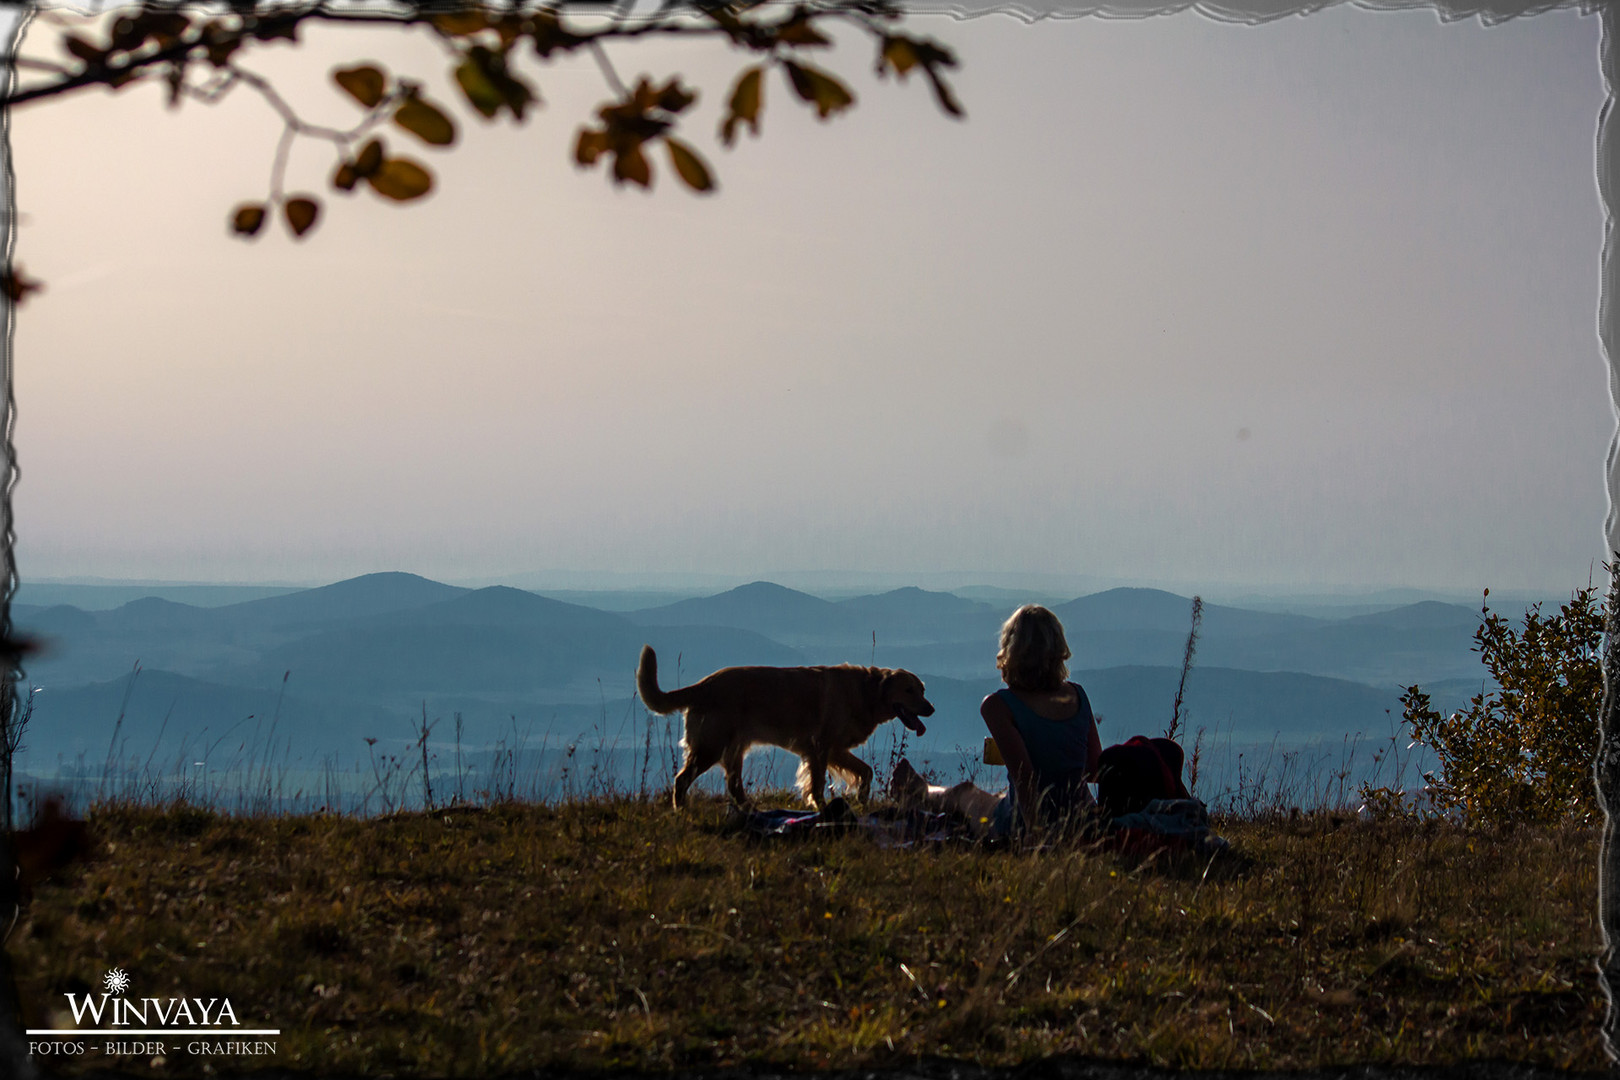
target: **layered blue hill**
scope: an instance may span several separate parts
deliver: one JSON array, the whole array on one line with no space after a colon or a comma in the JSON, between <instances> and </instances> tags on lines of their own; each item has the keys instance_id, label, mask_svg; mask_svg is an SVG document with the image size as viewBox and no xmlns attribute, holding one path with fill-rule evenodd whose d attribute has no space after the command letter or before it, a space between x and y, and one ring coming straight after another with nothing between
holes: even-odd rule
<instances>
[{"instance_id":1,"label":"layered blue hill","mask_svg":"<svg viewBox=\"0 0 1620 1080\"><path fill-rule=\"evenodd\" d=\"M467 741L487 744L514 725L566 739L584 730L623 729L646 718L634 696L634 669L643 643L657 649L664 686L688 684L718 668L740 664L869 663L910 669L923 677L940 712L929 723L931 746L974 745L982 734L978 702L999 684L994 665L997 631L1012 607L914 587L832 601L767 582L621 614L504 587L467 589L404 573L385 573L243 602L205 608L149 595L103 611L64 606L13 608L18 625L49 638L52 648L28 663L29 682L41 686L29 747L50 762L106 752L115 728L129 747L181 747L279 707L278 731L308 752L354 752L369 737L404 744L425 712L448 728L458 714ZM1480 687L1483 672L1471 646L1480 613L1473 607L1427 601L1340 620L1207 604L1186 697L1191 723L1248 737L1332 738L1356 731L1384 733L1397 716L1399 687L1417 682L1434 688L1438 707L1451 708ZM1055 604L1075 654L1069 666L1085 684L1112 737L1161 731L1168 721L1190 622L1190 598L1152 589L1115 589Z\"/></svg>"}]
</instances>

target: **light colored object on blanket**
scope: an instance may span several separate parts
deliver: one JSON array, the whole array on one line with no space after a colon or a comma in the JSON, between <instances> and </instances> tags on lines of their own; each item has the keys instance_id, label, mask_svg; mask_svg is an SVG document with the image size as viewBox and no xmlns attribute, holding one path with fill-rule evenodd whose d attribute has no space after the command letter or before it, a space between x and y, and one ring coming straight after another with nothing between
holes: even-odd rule
<instances>
[{"instance_id":1,"label":"light colored object on blanket","mask_svg":"<svg viewBox=\"0 0 1620 1080\"><path fill-rule=\"evenodd\" d=\"M1115 827L1142 828L1169 835L1192 832L1201 829L1207 830L1209 826L1207 807L1201 800L1193 798L1183 799L1159 799L1148 802L1141 810L1114 817L1111 822Z\"/></svg>"},{"instance_id":2,"label":"light colored object on blanket","mask_svg":"<svg viewBox=\"0 0 1620 1080\"><path fill-rule=\"evenodd\" d=\"M1109 831L1138 830L1212 854L1229 846L1227 840L1211 831L1207 807L1201 800L1194 798L1181 799L1163 799L1150 801L1142 810L1117 816L1109 820Z\"/></svg>"}]
</instances>

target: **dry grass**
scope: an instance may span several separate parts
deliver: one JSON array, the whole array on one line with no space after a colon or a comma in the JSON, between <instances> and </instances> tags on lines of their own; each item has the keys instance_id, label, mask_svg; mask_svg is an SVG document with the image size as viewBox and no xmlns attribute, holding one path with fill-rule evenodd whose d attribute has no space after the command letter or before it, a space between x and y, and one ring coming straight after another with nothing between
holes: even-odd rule
<instances>
[{"instance_id":1,"label":"dry grass","mask_svg":"<svg viewBox=\"0 0 1620 1080\"><path fill-rule=\"evenodd\" d=\"M1566 827L1475 834L1439 823L1368 823L1322 814L1277 821L1219 823L1242 858L1178 867L1083 851L886 850L852 834L797 842L755 842L729 831L720 805L701 801L679 818L662 806L619 800L387 816L231 818L193 809L101 809L93 817L100 853L39 890L10 939L29 1026L47 1026L65 991L86 992L114 964L131 973L131 995L229 996L243 1025L282 1027L275 1066L360 1074L459 1076L546 1066L595 1070L748 1063L800 1068L879 1066L934 1055L998 1064L1063 1052L1192 1068L1307 1067L1346 1062L1446 1063L1484 1057L1594 1070L1606 1065L1597 1034L1603 1004L1594 975L1596 831ZM202 1066L176 1054L160 1074L187 1075ZM91 1060L146 1071L150 1062Z\"/></svg>"}]
</instances>

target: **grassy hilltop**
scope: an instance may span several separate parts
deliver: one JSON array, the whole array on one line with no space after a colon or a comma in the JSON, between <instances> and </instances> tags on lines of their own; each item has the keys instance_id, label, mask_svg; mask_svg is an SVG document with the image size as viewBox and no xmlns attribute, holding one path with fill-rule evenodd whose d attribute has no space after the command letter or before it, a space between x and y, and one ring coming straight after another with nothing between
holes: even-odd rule
<instances>
[{"instance_id":1,"label":"grassy hilltop","mask_svg":"<svg viewBox=\"0 0 1620 1080\"><path fill-rule=\"evenodd\" d=\"M1216 822L1238 854L1209 864L1140 863L1091 850L884 849L860 834L760 843L733 831L720 804L703 801L685 815L625 797L551 806L508 805L381 817L229 817L189 808L104 807L92 815L99 853L39 889L9 939L30 1027L55 1026L63 992L88 990L110 966L123 965L146 994L229 995L243 1024L283 1029L273 1066L360 1075L473 1076L550 1066L591 1070L760 1063L789 1068L880 1066L935 1055L988 1063L1068 1053L1192 1068L1300 1068L1347 1062L1442 1063L1489 1057L1596 1071L1606 1065L1597 1034L1603 1005L1594 974L1596 829L1567 826L1469 832L1443 822L1365 821L1340 812ZM155 1076L197 1075L199 1060L89 1060Z\"/></svg>"}]
</instances>

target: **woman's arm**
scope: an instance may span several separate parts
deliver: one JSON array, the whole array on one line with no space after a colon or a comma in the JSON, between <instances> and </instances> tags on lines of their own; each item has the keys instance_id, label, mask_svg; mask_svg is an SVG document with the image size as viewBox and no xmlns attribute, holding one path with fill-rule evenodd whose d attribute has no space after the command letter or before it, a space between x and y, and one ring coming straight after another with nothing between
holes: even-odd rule
<instances>
[{"instance_id":1,"label":"woman's arm","mask_svg":"<svg viewBox=\"0 0 1620 1080\"><path fill-rule=\"evenodd\" d=\"M1014 722L1010 709L997 695L993 694L986 697L981 705L981 714L1005 761L1016 793L1019 810L1026 826L1032 829L1037 825L1037 802L1039 795L1035 771L1026 746Z\"/></svg>"}]
</instances>

